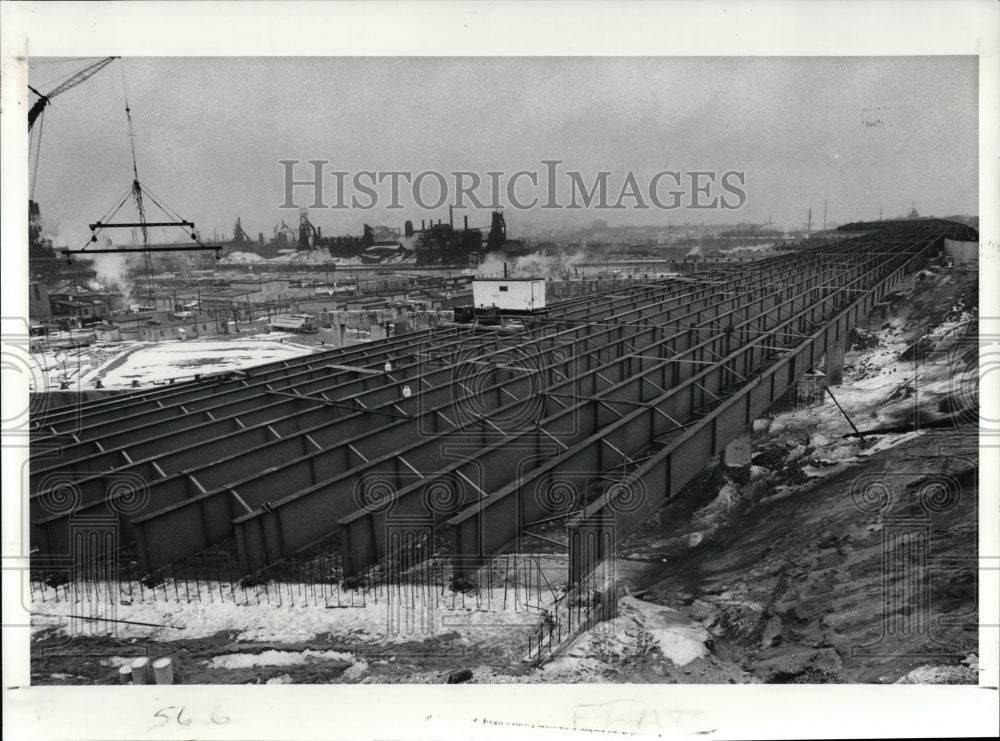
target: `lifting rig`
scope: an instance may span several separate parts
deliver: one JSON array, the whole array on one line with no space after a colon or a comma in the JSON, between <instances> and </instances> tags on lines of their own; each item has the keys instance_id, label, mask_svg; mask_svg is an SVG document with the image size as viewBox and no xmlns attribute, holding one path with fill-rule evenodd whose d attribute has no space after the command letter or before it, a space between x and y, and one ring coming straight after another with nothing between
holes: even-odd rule
<instances>
[{"instance_id":1,"label":"lifting rig","mask_svg":"<svg viewBox=\"0 0 1000 741\"><path fill-rule=\"evenodd\" d=\"M220 256L220 247L203 244L199 239L193 222L183 219L140 183L137 168L137 161L134 143L135 133L126 89L125 96L125 110L128 121L133 170L133 181L127 192L105 216L90 225L91 235L88 244L97 242L99 231L112 228L140 228L143 242L141 247L114 247L91 249L87 246L77 249L62 249L61 253L67 256L67 262L72 263L72 254L131 253L141 253L145 254L147 271L150 277L150 293L152 268L150 253L155 252L200 251L213 250L217 260ZM83 82L118 57L107 57L75 74L45 96L32 88L39 98L29 111L29 132L53 97ZM190 230L190 237L195 244L188 246L150 246L148 228L153 227L171 227L175 226ZM134 201L139 218L138 222L108 222L130 199ZM163 213L167 220L161 221L147 221L144 201L148 199ZM122 68L123 88L125 83L124 68Z\"/></svg>"}]
</instances>

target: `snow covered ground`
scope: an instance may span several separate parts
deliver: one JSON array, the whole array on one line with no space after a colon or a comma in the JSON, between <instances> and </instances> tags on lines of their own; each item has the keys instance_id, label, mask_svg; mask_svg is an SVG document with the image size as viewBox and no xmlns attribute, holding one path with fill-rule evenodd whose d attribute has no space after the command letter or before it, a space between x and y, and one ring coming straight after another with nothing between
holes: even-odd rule
<instances>
[{"instance_id":1,"label":"snow covered ground","mask_svg":"<svg viewBox=\"0 0 1000 741\"><path fill-rule=\"evenodd\" d=\"M185 593L195 594L193 584L178 586L176 598L172 582L163 587L167 596L154 601L148 589L145 598L129 604L108 602L106 583L93 584L82 600L56 600L52 587L35 588L31 604L33 633L49 630L75 635L113 635L121 639L135 638L162 641L202 638L224 631L238 633L237 641L265 643L290 643L307 641L323 633L360 643L404 643L457 632L460 642L481 642L494 639L498 630L530 631L537 627L542 613L535 590L500 586L482 590L476 595L429 589L380 590L380 594L325 585L323 598L316 599L299 584L269 583L266 603L263 587L247 589L248 598L226 583L200 582L200 597L186 602ZM542 601L551 603L552 595L542 592ZM82 615L93 620L80 621L70 617Z\"/></svg>"},{"instance_id":2,"label":"snow covered ground","mask_svg":"<svg viewBox=\"0 0 1000 741\"><path fill-rule=\"evenodd\" d=\"M221 265L328 265L346 267L362 267L366 265L357 257L352 258L334 257L324 248L311 251L297 251L278 255L271 258L265 258L255 253L241 252L233 252L219 261ZM381 261L381 265L411 263L416 259L411 251L393 255Z\"/></svg>"},{"instance_id":3,"label":"snow covered ground","mask_svg":"<svg viewBox=\"0 0 1000 741\"><path fill-rule=\"evenodd\" d=\"M47 389L58 389L64 372L73 389L90 389L99 379L105 388L131 388L133 380L139 381L140 387L165 383L171 380L190 380L196 372L205 374L234 370L311 354L314 350L312 346L300 344L297 335L286 333L271 333L252 336L216 337L183 341L147 342L131 341L95 344L89 347L67 350L65 364L60 362L55 352L38 352L30 355L37 369L32 377L47 379Z\"/></svg>"},{"instance_id":4,"label":"snow covered ground","mask_svg":"<svg viewBox=\"0 0 1000 741\"><path fill-rule=\"evenodd\" d=\"M677 667L683 667L708 655L706 642L712 637L703 626L685 617L675 610L628 596L618 598L618 617L598 624L575 639L560 656L550 662L546 668L547 674L573 676L576 682L585 675L600 676L608 664L615 664L627 657L637 658L656 648L668 662Z\"/></svg>"}]
</instances>

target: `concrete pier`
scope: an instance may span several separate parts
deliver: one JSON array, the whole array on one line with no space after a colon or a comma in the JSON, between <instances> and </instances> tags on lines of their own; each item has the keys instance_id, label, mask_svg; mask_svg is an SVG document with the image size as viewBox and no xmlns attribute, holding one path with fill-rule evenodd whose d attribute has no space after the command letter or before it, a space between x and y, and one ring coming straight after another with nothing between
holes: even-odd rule
<instances>
[{"instance_id":1,"label":"concrete pier","mask_svg":"<svg viewBox=\"0 0 1000 741\"><path fill-rule=\"evenodd\" d=\"M751 462L752 447L750 430L748 429L741 435L726 446L721 455L721 462L724 468L729 469L749 469Z\"/></svg>"},{"instance_id":2,"label":"concrete pier","mask_svg":"<svg viewBox=\"0 0 1000 741\"><path fill-rule=\"evenodd\" d=\"M825 360L824 371L828 386L836 386L841 384L843 380L843 375L845 344L845 334L841 334L842 335L828 345Z\"/></svg>"}]
</instances>

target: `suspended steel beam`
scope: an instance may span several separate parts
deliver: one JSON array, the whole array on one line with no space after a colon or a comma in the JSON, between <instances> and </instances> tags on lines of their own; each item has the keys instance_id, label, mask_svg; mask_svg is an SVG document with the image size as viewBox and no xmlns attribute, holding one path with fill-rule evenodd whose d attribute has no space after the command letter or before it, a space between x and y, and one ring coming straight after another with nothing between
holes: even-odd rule
<instances>
[{"instance_id":1,"label":"suspended steel beam","mask_svg":"<svg viewBox=\"0 0 1000 741\"><path fill-rule=\"evenodd\" d=\"M131 222L103 223L99 221L89 225L90 230L113 228L157 227L172 227L174 226L185 227L193 229L196 225L191 221L161 222Z\"/></svg>"},{"instance_id":2,"label":"suspended steel beam","mask_svg":"<svg viewBox=\"0 0 1000 741\"><path fill-rule=\"evenodd\" d=\"M116 253L121 253L170 252L203 251L210 251L221 252L222 246L198 245L186 245L184 246L173 246L169 247L163 246L107 248L96 248L92 249L84 248L75 249L65 248L59 251L66 256L74 255L101 254Z\"/></svg>"}]
</instances>

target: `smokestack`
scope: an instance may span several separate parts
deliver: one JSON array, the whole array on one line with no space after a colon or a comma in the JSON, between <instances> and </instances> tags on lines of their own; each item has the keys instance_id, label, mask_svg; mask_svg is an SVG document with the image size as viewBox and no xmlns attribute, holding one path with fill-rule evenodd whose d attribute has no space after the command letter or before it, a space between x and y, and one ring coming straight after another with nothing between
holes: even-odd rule
<instances>
[{"instance_id":1,"label":"smokestack","mask_svg":"<svg viewBox=\"0 0 1000 741\"><path fill-rule=\"evenodd\" d=\"M421 231L423 231L427 228L425 226L425 222L422 218L421 223Z\"/></svg>"},{"instance_id":2,"label":"smokestack","mask_svg":"<svg viewBox=\"0 0 1000 741\"><path fill-rule=\"evenodd\" d=\"M453 228L453 208L450 204L449 209L449 226Z\"/></svg>"},{"instance_id":3,"label":"smokestack","mask_svg":"<svg viewBox=\"0 0 1000 741\"><path fill-rule=\"evenodd\" d=\"M464 215L463 222L465 231L468 231L469 228L468 223L468 215Z\"/></svg>"},{"instance_id":4,"label":"smokestack","mask_svg":"<svg viewBox=\"0 0 1000 741\"><path fill-rule=\"evenodd\" d=\"M504 262L503 265L503 275L504 279L508 279L508 267L506 262Z\"/></svg>"}]
</instances>

